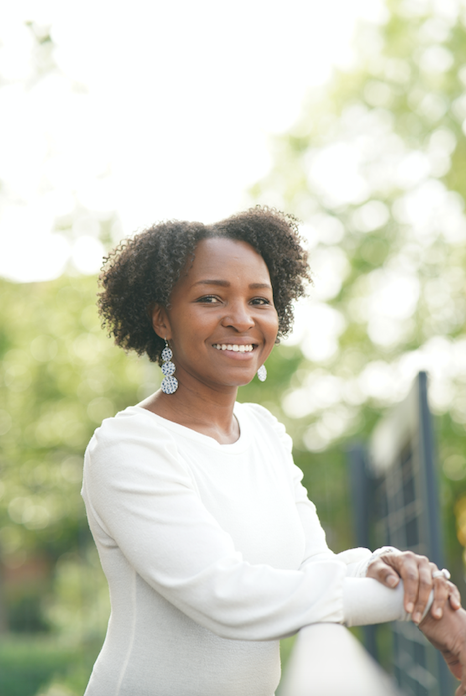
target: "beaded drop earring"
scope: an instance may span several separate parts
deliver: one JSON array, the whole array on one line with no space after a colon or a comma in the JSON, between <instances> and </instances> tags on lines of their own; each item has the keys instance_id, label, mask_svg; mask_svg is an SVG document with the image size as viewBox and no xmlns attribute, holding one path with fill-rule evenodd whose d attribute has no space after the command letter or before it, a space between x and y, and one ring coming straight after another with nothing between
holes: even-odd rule
<instances>
[{"instance_id":1,"label":"beaded drop earring","mask_svg":"<svg viewBox=\"0 0 466 696\"><path fill-rule=\"evenodd\" d=\"M258 369L257 373L258 379L262 382L264 382L266 380L267 376L267 371L265 365L263 365Z\"/></svg>"},{"instance_id":2,"label":"beaded drop earring","mask_svg":"<svg viewBox=\"0 0 466 696\"><path fill-rule=\"evenodd\" d=\"M175 364L171 360L173 353L169 346L168 342L165 338L165 347L162 351L161 356L164 362L161 368L162 372L165 376L161 384L161 390L166 394L173 394L178 388L178 381L174 375L176 368Z\"/></svg>"}]
</instances>

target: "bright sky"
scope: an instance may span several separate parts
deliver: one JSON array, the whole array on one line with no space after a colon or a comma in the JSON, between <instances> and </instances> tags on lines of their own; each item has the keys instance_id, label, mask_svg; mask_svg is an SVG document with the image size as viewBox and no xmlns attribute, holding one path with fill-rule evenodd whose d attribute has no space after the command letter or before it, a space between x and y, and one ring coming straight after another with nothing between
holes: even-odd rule
<instances>
[{"instance_id":1,"label":"bright sky","mask_svg":"<svg viewBox=\"0 0 466 696\"><path fill-rule=\"evenodd\" d=\"M170 218L215 221L249 205L248 188L266 174L271 164L270 136L288 130L298 118L305 96L329 80L333 66L352 66L351 42L358 19L379 23L387 16L383 0L236 0L171 0L16 0L0 4L0 276L22 282L46 280L59 276L70 262L81 273L95 273L101 264L100 222L113 218L116 222L111 232L115 241L154 221ZM366 364L359 377L344 383L325 369L326 361L338 353L338 340L348 320L326 302L338 293L349 264L339 244L345 230L337 218L319 215L302 225L312 247L312 266L316 281L313 296L296 307L296 329L288 342L300 344L305 357L324 368L310 371L300 388L285 395L283 408L290 417L319 416L303 439L310 449L322 449L348 426L360 403L369 397L389 402L401 399L419 368L431 371L431 401L439 413L452 406L454 419L466 423L466 407L455 391L453 368L465 374L465 343L434 335L421 349L400 356L392 365L380 360ZM456 144L453 135L444 129L433 134L427 154L398 151L397 183L407 191L395 211L402 223L408 222L422 247L434 236L436 220L442 219L442 232L452 244L465 242L466 221L457 201L437 179ZM396 344L412 317L420 290L415 270L405 267L400 256L394 268L377 269L368 276L354 307L368 323L368 333L375 344ZM331 206L346 202L360 205L352 222L363 232L381 227L389 214L382 201L368 200L367 182L358 175L361 152L343 132L342 140L314 156L308 173L312 185ZM32 35L25 22L50 31L55 48L53 58L59 69L45 71L40 80ZM379 139L362 121L358 124L372 139L380 172L392 176L382 148L389 147L393 165L392 140ZM452 57L435 47L435 70L447 70ZM445 282L428 290L444 314ZM456 13L456 3L434 2L438 14ZM457 269L456 281L464 286L464 274Z\"/></svg>"},{"instance_id":2,"label":"bright sky","mask_svg":"<svg viewBox=\"0 0 466 696\"><path fill-rule=\"evenodd\" d=\"M99 268L103 249L98 241L99 220L114 211L119 224L113 235L117 238L154 221L167 218L217 220L248 205L247 188L266 173L270 165L269 136L288 129L297 118L306 93L327 80L333 65L351 64L351 40L357 18L378 22L384 14L382 0L292 0L236 0L235 4L214 0L181 0L177 2L101 0L15 0L0 7L0 121L0 275L18 281L44 280L58 276L70 259L81 272L94 272ZM33 41L24 21L51 28L59 70L34 81ZM73 220L72 234L53 233L57 219Z\"/></svg>"}]
</instances>

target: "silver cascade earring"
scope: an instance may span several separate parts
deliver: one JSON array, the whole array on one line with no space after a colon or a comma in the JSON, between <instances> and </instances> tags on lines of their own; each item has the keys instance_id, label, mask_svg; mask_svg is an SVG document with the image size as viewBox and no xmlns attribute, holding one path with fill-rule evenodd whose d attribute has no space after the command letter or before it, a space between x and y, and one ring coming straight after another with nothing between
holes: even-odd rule
<instances>
[{"instance_id":1,"label":"silver cascade earring","mask_svg":"<svg viewBox=\"0 0 466 696\"><path fill-rule=\"evenodd\" d=\"M266 380L267 376L267 371L265 365L263 365L258 369L257 373L258 379L262 382L264 382Z\"/></svg>"},{"instance_id":2,"label":"silver cascade earring","mask_svg":"<svg viewBox=\"0 0 466 696\"><path fill-rule=\"evenodd\" d=\"M162 351L161 356L164 364L161 367L162 372L165 376L161 384L161 390L166 394L173 394L178 388L178 380L173 376L176 369L175 364L171 360L173 353L166 339L165 340L165 347Z\"/></svg>"}]
</instances>

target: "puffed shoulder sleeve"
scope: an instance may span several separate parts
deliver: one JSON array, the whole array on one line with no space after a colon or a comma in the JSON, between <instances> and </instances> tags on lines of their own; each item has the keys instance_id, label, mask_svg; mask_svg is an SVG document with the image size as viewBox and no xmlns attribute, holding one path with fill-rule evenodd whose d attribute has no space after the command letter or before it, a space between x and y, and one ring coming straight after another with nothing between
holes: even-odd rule
<instances>
[{"instance_id":1,"label":"puffed shoulder sleeve","mask_svg":"<svg viewBox=\"0 0 466 696\"><path fill-rule=\"evenodd\" d=\"M203 505L188 469L178 455L175 436L159 427L156 438L145 417L128 415L106 421L96 432L86 452L83 491L89 522L100 551L121 552L130 566L155 590L191 618L222 637L243 640L261 640L276 639L294 632L305 625L317 622L343 622L343 582L347 567L326 549L325 541L312 505L305 516L308 527L314 529L316 540L309 543L309 553L316 561L297 570L284 570L246 562L228 534Z\"/></svg>"}]
</instances>

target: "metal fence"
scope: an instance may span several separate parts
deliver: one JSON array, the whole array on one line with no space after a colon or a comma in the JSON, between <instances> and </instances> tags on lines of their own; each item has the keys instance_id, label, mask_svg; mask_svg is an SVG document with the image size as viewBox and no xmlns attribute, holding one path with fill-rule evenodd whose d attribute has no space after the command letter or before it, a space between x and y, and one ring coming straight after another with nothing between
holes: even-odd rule
<instances>
[{"instance_id":1,"label":"metal fence","mask_svg":"<svg viewBox=\"0 0 466 696\"><path fill-rule=\"evenodd\" d=\"M427 374L420 371L407 398L379 423L373 434L368 448L358 445L349 450L349 459L357 544L372 548L388 545L426 555L442 569L443 565L441 522L439 507L432 420L427 400ZM394 622L391 626L392 659L394 674L405 696L450 696L453 692L453 681L442 658L412 623ZM378 627L365 627L364 634L366 647L376 659L378 655Z\"/></svg>"}]
</instances>

